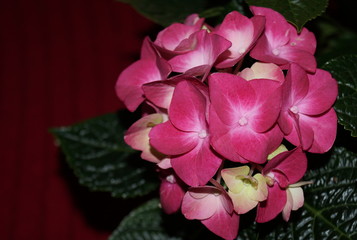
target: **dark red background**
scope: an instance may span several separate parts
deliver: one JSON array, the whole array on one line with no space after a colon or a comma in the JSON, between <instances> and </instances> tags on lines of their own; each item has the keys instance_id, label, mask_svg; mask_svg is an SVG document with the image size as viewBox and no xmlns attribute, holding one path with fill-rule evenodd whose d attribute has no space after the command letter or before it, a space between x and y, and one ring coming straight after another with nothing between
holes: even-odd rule
<instances>
[{"instance_id":1,"label":"dark red background","mask_svg":"<svg viewBox=\"0 0 357 240\"><path fill-rule=\"evenodd\" d=\"M0 239L11 240L33 239L74 240L106 239L111 231L127 211L119 201L110 199L107 194L90 193L85 187L80 187L61 157L52 137L47 131L51 127L67 125L118 109L121 106L114 93L114 85L119 72L138 58L141 42L144 36L156 26L139 15L127 5L109 0L0 0L0 112L1 116L0 161Z\"/></svg>"}]
</instances>

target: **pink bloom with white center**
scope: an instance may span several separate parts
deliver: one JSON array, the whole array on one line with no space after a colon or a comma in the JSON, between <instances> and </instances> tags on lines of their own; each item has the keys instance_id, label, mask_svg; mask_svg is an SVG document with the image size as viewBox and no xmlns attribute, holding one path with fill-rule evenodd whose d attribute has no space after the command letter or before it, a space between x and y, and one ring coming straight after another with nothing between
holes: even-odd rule
<instances>
[{"instance_id":1,"label":"pink bloom with white center","mask_svg":"<svg viewBox=\"0 0 357 240\"><path fill-rule=\"evenodd\" d=\"M134 112L137 108L145 99L142 88L143 85L150 82L161 80L165 80L171 72L171 67L165 60L158 56L157 52L153 49L152 49L148 39L146 39L143 44L142 53L142 58L132 64L123 71L119 76L115 87L116 93L119 99L123 101L128 110Z\"/></svg>"},{"instance_id":2,"label":"pink bloom with white center","mask_svg":"<svg viewBox=\"0 0 357 240\"><path fill-rule=\"evenodd\" d=\"M313 73L316 69L316 61L314 55L316 47L316 40L313 34L304 28L300 34L298 34L295 28L290 24L286 20L280 13L268 8L251 6L251 10L255 16L264 16L266 19L265 29L263 35L258 40L256 45L250 53L251 57L261 61L273 63L277 64L285 68L287 67L289 63L297 63L307 71Z\"/></svg>"},{"instance_id":3,"label":"pink bloom with white center","mask_svg":"<svg viewBox=\"0 0 357 240\"><path fill-rule=\"evenodd\" d=\"M304 70L296 64L292 64L287 74L286 81L283 86L283 101L282 110L278 122L280 127L286 136L284 137L293 144L297 146L301 145L304 150L315 153L323 153L327 151L331 148L336 137L337 127L337 117L335 112L332 107L338 93L336 80L331 77L330 73L321 69L317 69L315 74L306 74Z\"/></svg>"},{"instance_id":4,"label":"pink bloom with white center","mask_svg":"<svg viewBox=\"0 0 357 240\"><path fill-rule=\"evenodd\" d=\"M266 79L256 79L248 81L236 75L225 73L216 73L210 75L209 80L211 105L210 112L210 121L211 143L215 150L223 156L230 160L244 163L248 162L263 163L266 161L268 154L277 148L281 142L283 136L276 123L281 107L281 86L280 82Z\"/></svg>"},{"instance_id":5,"label":"pink bloom with white center","mask_svg":"<svg viewBox=\"0 0 357 240\"><path fill-rule=\"evenodd\" d=\"M172 68L173 72L185 73L188 75L196 76L200 76L208 73L219 56L231 46L231 42L220 36L219 35L210 33L205 30L201 30L194 33L189 37L185 43L190 51L176 56L172 58L168 61Z\"/></svg>"},{"instance_id":6,"label":"pink bloom with white center","mask_svg":"<svg viewBox=\"0 0 357 240\"><path fill-rule=\"evenodd\" d=\"M217 235L227 240L231 240L235 239L238 233L239 221L239 216L233 210L233 205L231 200L228 195L222 187L219 188L214 186L204 186L200 187L191 187L184 197L182 204L182 213L186 218L191 220L195 219L199 220L211 231Z\"/></svg>"},{"instance_id":7,"label":"pink bloom with white center","mask_svg":"<svg viewBox=\"0 0 357 240\"><path fill-rule=\"evenodd\" d=\"M232 46L225 52L219 57L218 62L215 66L218 68L227 68L233 66L244 57L247 52L249 52L262 32L264 28L265 18L261 16L255 16L250 19L240 13L236 11L234 11L228 14L227 14L221 25L218 26L213 32L225 38L231 42Z\"/></svg>"},{"instance_id":8,"label":"pink bloom with white center","mask_svg":"<svg viewBox=\"0 0 357 240\"><path fill-rule=\"evenodd\" d=\"M305 173L307 168L307 159L305 154L300 147L293 149L295 150L280 153L266 164L261 173L267 178L268 188L268 196L266 200L259 203L257 210L257 214L256 221L260 223L269 221L275 218L284 208L287 203L287 192L286 190L290 185L295 183L301 179Z\"/></svg>"},{"instance_id":9,"label":"pink bloom with white center","mask_svg":"<svg viewBox=\"0 0 357 240\"><path fill-rule=\"evenodd\" d=\"M207 91L204 93L189 81L182 81L176 86L168 112L169 117L169 121L158 125L153 128L149 135L151 145L160 152L170 156L172 166L177 175L188 185L193 186L205 185L215 174L221 164L222 160L210 147L209 139L207 115L209 103L207 99Z\"/></svg>"}]
</instances>

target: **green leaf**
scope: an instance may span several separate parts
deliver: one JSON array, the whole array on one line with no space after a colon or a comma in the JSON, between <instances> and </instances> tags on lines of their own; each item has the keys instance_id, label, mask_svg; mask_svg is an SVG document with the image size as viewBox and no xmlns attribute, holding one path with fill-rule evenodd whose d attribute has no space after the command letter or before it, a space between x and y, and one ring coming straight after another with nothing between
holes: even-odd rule
<instances>
[{"instance_id":1,"label":"green leaf","mask_svg":"<svg viewBox=\"0 0 357 240\"><path fill-rule=\"evenodd\" d=\"M309 240L332 239L357 239L356 225L357 211L357 194L356 190L357 176L357 154L340 147L335 149L330 159L326 165L317 169L308 171L305 176L305 180L311 180L315 183L304 187L305 203L303 209L293 214L293 218L291 222L286 223L278 219L266 224L254 224L249 228L242 230L238 239L265 239L269 240L278 239L292 239Z\"/></svg>"},{"instance_id":2,"label":"green leaf","mask_svg":"<svg viewBox=\"0 0 357 240\"><path fill-rule=\"evenodd\" d=\"M171 237L169 236L163 226L163 221L162 210L159 206L159 199L154 199L133 210L128 216L124 218L119 226L113 233L108 240L178 240L182 238Z\"/></svg>"},{"instance_id":3,"label":"green leaf","mask_svg":"<svg viewBox=\"0 0 357 240\"><path fill-rule=\"evenodd\" d=\"M231 11L236 10L242 12L244 11L243 8L246 5L243 0L222 0L218 1L206 0L169 0L171 1L163 0L116 0L129 4L141 14L153 21L163 26L167 26L175 22L181 22L189 15L194 13L198 13L202 17L208 18L217 17L221 20L225 15ZM215 23L217 22L213 21Z\"/></svg>"},{"instance_id":4,"label":"green leaf","mask_svg":"<svg viewBox=\"0 0 357 240\"><path fill-rule=\"evenodd\" d=\"M299 32L301 30L305 23L321 15L326 9L328 4L328 0L245 0L249 5L256 6L271 8L277 11L283 15L288 21L296 26Z\"/></svg>"},{"instance_id":5,"label":"green leaf","mask_svg":"<svg viewBox=\"0 0 357 240\"><path fill-rule=\"evenodd\" d=\"M351 131L351 136L357 137L357 55L350 55L348 56L342 56L331 60L326 62L322 68L330 72L334 78L338 81L339 89L339 95L337 100L335 104L335 109L338 115L339 123L343 125L345 129Z\"/></svg>"},{"instance_id":6,"label":"green leaf","mask_svg":"<svg viewBox=\"0 0 357 240\"><path fill-rule=\"evenodd\" d=\"M167 26L174 22L181 22L189 15L193 13L198 13L209 7L209 3L208 0L169 0L171 1L163 0L117 0L130 4L134 8L140 13L154 22L162 25Z\"/></svg>"},{"instance_id":7,"label":"green leaf","mask_svg":"<svg viewBox=\"0 0 357 240\"><path fill-rule=\"evenodd\" d=\"M104 191L111 192L112 196L124 198L135 197L144 195L156 189L158 185L156 174L149 163L140 159L138 153L125 144L123 137L125 121L128 117L128 112L121 112L118 114L108 114L71 126L51 129L66 157L69 164L79 179L80 183L95 191Z\"/></svg>"}]
</instances>

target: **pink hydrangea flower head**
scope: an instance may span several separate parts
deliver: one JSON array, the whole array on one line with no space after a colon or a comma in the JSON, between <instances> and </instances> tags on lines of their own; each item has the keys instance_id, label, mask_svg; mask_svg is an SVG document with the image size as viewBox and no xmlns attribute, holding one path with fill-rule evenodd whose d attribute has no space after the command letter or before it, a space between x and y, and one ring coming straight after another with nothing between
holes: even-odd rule
<instances>
[{"instance_id":1,"label":"pink hydrangea flower head","mask_svg":"<svg viewBox=\"0 0 357 240\"><path fill-rule=\"evenodd\" d=\"M213 32L225 38L231 42L232 46L223 54L219 57L218 62L215 66L218 68L227 68L233 66L244 57L247 52L249 52L262 32L264 28L265 18L261 16L255 16L250 19L240 13L236 11L234 11L228 14L227 14L221 25L218 26Z\"/></svg>"},{"instance_id":2,"label":"pink hydrangea flower head","mask_svg":"<svg viewBox=\"0 0 357 240\"><path fill-rule=\"evenodd\" d=\"M125 134L124 139L125 142L134 149L137 150L142 151L141 158L150 162L159 163L165 156L152 147L149 142L149 133L153 127L165 121L168 118L164 114L157 113L153 114L150 114L143 117L137 121L129 128Z\"/></svg>"},{"instance_id":3,"label":"pink hydrangea flower head","mask_svg":"<svg viewBox=\"0 0 357 240\"><path fill-rule=\"evenodd\" d=\"M243 214L249 211L255 207L258 203L258 202L266 200L268 192L267 184L266 183L265 178L262 174L258 173L253 176L249 176L250 168L247 166L241 166L243 167L229 168L223 169L221 172L223 178L229 190L228 193L231 198L233 202L235 212L239 214Z\"/></svg>"},{"instance_id":4,"label":"pink hydrangea flower head","mask_svg":"<svg viewBox=\"0 0 357 240\"><path fill-rule=\"evenodd\" d=\"M279 82L265 79L256 79L248 81L236 75L225 73L216 73L210 75L209 80L211 104L210 113L210 121L211 143L215 150L223 156L233 161L264 163L269 153L278 147L282 140L282 134L276 124L276 121L280 111L281 103L281 86Z\"/></svg>"},{"instance_id":5,"label":"pink hydrangea flower head","mask_svg":"<svg viewBox=\"0 0 357 240\"><path fill-rule=\"evenodd\" d=\"M159 151L171 157L171 163L173 168L179 177L188 185L193 186L205 185L215 174L220 165L223 160L210 148L207 116L208 106L207 89L205 94L193 84L189 81L181 81L175 88L169 110L169 121L158 125L153 128L150 133L150 144Z\"/></svg>"},{"instance_id":6,"label":"pink hydrangea flower head","mask_svg":"<svg viewBox=\"0 0 357 240\"><path fill-rule=\"evenodd\" d=\"M264 16L266 19L265 29L263 34L258 40L256 45L250 53L251 57L261 61L274 63L286 68L291 63L297 63L307 71L313 73L316 69L316 61L314 57L314 54L316 46L316 40L313 34L304 28L300 34L298 34L296 29L286 21L286 19L279 13L271 9L261 7L251 6L251 10L255 16Z\"/></svg>"},{"instance_id":7,"label":"pink hydrangea flower head","mask_svg":"<svg viewBox=\"0 0 357 240\"><path fill-rule=\"evenodd\" d=\"M335 112L332 107L338 93L336 80L332 78L330 74L326 71L319 69L313 74L306 74L304 70L296 64L292 64L289 69L284 85L282 110L278 122L280 127L286 136L284 137L293 144L297 146L301 145L304 150L316 153L322 153L328 151L332 146L336 136L337 128L337 117Z\"/></svg>"},{"instance_id":8,"label":"pink hydrangea flower head","mask_svg":"<svg viewBox=\"0 0 357 240\"><path fill-rule=\"evenodd\" d=\"M239 221L239 217L233 210L233 204L227 193L221 188L213 186L204 186L200 187L191 187L184 197L182 204L182 213L186 218L191 220L195 219L199 220L211 231L217 235L227 240L231 240L235 239L238 233Z\"/></svg>"}]
</instances>

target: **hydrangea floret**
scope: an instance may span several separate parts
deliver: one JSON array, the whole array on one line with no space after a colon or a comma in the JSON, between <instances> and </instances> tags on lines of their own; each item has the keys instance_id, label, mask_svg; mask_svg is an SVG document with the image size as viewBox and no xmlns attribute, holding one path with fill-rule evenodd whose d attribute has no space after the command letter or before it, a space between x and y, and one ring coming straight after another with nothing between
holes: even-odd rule
<instances>
[{"instance_id":1,"label":"hydrangea floret","mask_svg":"<svg viewBox=\"0 0 357 240\"><path fill-rule=\"evenodd\" d=\"M141 158L156 164L161 181L160 192L161 207L168 214L181 211L188 220L198 220L212 232L225 239L235 239L238 234L240 216L256 208L256 222L268 222L282 213L283 219L288 221L292 210L297 210L303 205L304 199L302 186L309 183L301 181L307 168L306 152L325 153L331 148L336 137L337 119L333 106L337 96L337 82L328 72L317 68L315 58L316 40L313 33L304 28L299 32L279 13L271 9L252 6L253 17L249 18L235 11L228 14L220 25L212 27L196 14L189 15L184 23L174 23L160 32L154 42L145 37L141 51L141 58L125 69L120 75L116 84L116 92L119 98L131 112L141 106L145 106L142 117L129 128L125 136L125 142L133 148L142 152ZM281 144L288 143L291 150Z\"/></svg>"}]
</instances>

